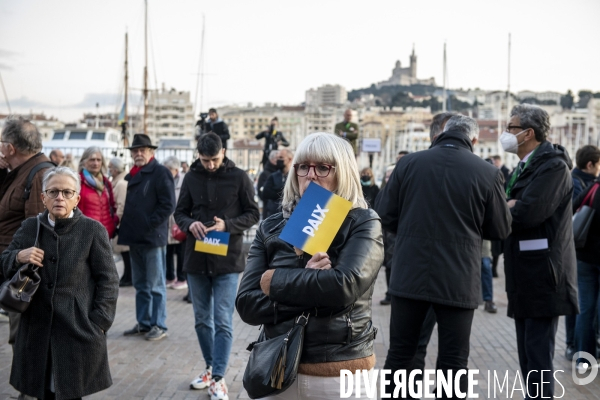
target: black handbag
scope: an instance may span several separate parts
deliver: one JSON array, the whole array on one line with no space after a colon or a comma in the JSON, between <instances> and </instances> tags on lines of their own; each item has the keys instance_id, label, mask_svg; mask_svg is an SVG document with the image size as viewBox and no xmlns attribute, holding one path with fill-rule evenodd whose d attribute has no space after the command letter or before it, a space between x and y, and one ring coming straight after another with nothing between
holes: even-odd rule
<instances>
[{"instance_id":1,"label":"black handbag","mask_svg":"<svg viewBox=\"0 0 600 400\"><path fill-rule=\"evenodd\" d=\"M11 279L6 281L0 285L0 307L6 311L17 313L22 313L26 311L30 303L32 298L39 286L41 279L37 271L39 267L33 264L26 264L19 268L19 269ZM39 247L38 241L40 226L40 216L37 217L37 229L34 247Z\"/></svg>"},{"instance_id":2,"label":"black handbag","mask_svg":"<svg viewBox=\"0 0 600 400\"><path fill-rule=\"evenodd\" d=\"M309 315L301 314L296 320L292 328L287 333L268 340L263 329L257 341L250 344L248 348L251 352L243 378L243 385L251 399L257 399L283 392L294 383L297 377L297 373L303 348L304 334Z\"/></svg>"},{"instance_id":3,"label":"black handbag","mask_svg":"<svg viewBox=\"0 0 600 400\"><path fill-rule=\"evenodd\" d=\"M596 210L590 206L593 205L595 194L599 187L600 183L595 183L583 200L582 204L573 216L572 222L575 246L577 248L583 248L587 240L589 230L596 211ZM588 199L590 199L588 207L587 203Z\"/></svg>"}]
</instances>

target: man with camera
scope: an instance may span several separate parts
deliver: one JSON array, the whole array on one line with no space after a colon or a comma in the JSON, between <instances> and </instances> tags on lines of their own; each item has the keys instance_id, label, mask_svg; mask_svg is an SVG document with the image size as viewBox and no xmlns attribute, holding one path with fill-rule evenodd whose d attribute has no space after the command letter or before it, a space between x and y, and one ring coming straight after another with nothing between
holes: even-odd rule
<instances>
[{"instance_id":1,"label":"man with camera","mask_svg":"<svg viewBox=\"0 0 600 400\"><path fill-rule=\"evenodd\" d=\"M242 253L243 232L259 221L259 208L254 198L255 192L252 182L246 173L225 156L225 150L219 137L214 133L210 132L200 136L197 147L199 155L184 178L175 214L175 220L182 231L187 232L184 267L194 311L196 332L207 368L189 384L191 389L203 389L208 387L212 400L227 399L227 388L224 378L232 345L233 330L232 319L239 273L243 271L245 265ZM212 240L207 237L212 231L230 233L225 256L208 253L202 245Z\"/></svg>"},{"instance_id":2,"label":"man with camera","mask_svg":"<svg viewBox=\"0 0 600 400\"><path fill-rule=\"evenodd\" d=\"M200 120L197 121L196 126L196 138L199 139L201 135L210 132L217 134L221 139L223 149L227 150L227 141L230 137L229 129L226 123L219 117L215 108L211 108L208 113L200 113ZM206 119L208 116L208 120Z\"/></svg>"},{"instance_id":3,"label":"man with camera","mask_svg":"<svg viewBox=\"0 0 600 400\"><path fill-rule=\"evenodd\" d=\"M255 137L258 140L264 138L265 140L263 156L261 163L264 167L268 162L271 151L277 150L279 144L286 147L289 146L289 142L285 138L281 132L277 130L278 126L278 118L274 117L271 121L270 125L268 129L257 134Z\"/></svg>"}]
</instances>

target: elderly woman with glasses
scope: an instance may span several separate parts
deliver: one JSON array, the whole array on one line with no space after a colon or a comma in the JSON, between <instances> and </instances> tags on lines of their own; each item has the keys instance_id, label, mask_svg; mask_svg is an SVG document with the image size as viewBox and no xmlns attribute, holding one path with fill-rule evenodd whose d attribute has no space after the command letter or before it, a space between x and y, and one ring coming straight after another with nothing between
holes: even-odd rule
<instances>
[{"instance_id":1,"label":"elderly woman with glasses","mask_svg":"<svg viewBox=\"0 0 600 400\"><path fill-rule=\"evenodd\" d=\"M340 370L372 370L376 363L373 347L376 332L371 319L371 299L377 275L383 260L383 249L381 223L376 213L369 209L362 192L359 173L352 147L342 138L328 133L312 133L301 142L294 157L294 171L287 181L283 192L282 213L276 213L261 223L250 251L245 271L238 290L236 306L242 320L251 325L263 325L267 339L286 333L293 326L295 318L303 313L310 313L297 379L291 387L273 399L327 399L340 397ZM279 235L310 183L315 183L351 202L352 208L327 251L309 255L280 239Z\"/></svg>"},{"instance_id":2,"label":"elderly woman with glasses","mask_svg":"<svg viewBox=\"0 0 600 400\"><path fill-rule=\"evenodd\" d=\"M10 384L21 393L41 399L77 399L108 388L112 383L108 362L106 333L111 326L115 316L118 291L118 277L106 229L99 222L86 217L77 208L80 198L81 185L78 174L66 167L56 167L47 170L43 178L41 198L47 211L24 221L8 248L0 255L0 265L6 277L10 278L24 265L30 263L38 266L41 282L27 309L22 315L14 348ZM38 246L34 247L39 223Z\"/></svg>"}]
</instances>

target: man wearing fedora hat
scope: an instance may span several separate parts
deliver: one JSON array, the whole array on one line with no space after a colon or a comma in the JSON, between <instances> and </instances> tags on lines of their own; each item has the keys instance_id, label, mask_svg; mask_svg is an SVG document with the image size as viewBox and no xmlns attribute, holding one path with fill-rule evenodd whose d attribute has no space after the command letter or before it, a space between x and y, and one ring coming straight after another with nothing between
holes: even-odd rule
<instances>
[{"instance_id":1,"label":"man wearing fedora hat","mask_svg":"<svg viewBox=\"0 0 600 400\"><path fill-rule=\"evenodd\" d=\"M174 182L171 172L154 159L154 150L158 147L152 145L150 138L143 134L135 134L130 149L135 164L125 179L128 183L126 200L119 232L118 244L129 245L132 273L132 281L136 291L136 314L137 324L131 329L124 332L125 336L144 335L147 340L161 340L167 336L166 315L166 249L168 233L168 220L175 208Z\"/></svg>"}]
</instances>

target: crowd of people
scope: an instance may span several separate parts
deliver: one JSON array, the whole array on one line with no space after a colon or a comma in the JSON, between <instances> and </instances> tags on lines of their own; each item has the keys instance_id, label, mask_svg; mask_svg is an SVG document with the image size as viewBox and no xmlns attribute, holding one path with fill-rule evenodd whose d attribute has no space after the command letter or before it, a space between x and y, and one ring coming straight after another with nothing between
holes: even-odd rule
<instances>
[{"instance_id":1,"label":"crowd of people","mask_svg":"<svg viewBox=\"0 0 600 400\"><path fill-rule=\"evenodd\" d=\"M359 169L357 161L359 129L349 109L332 133L310 133L293 152L279 128L276 117L256 138L265 140L261 174L256 183L227 156L228 127L212 109L197 142L197 159L190 163L172 156L158 162L151 137L136 133L129 149L133 163L129 172L121 158L106 160L100 147L86 148L77 167L57 149L45 157L36 125L20 118L6 120L0 144L0 281L12 278L27 263L39 266L42 283L24 314L10 313L10 342L14 350L10 382L24 399L78 399L111 386L106 335L114 320L119 287L134 286L136 324L122 334L157 342L168 336L166 289L187 289L186 300L192 304L195 330L206 366L190 383L190 390L207 389L212 400L229 399L225 378L233 340L233 315L235 308L245 323L263 326L266 339L288 332L300 315L309 316L297 377L292 387L270 399L330 398L339 396L340 370L372 370L376 363L373 346L377 330L371 319L375 281L383 265L388 289L379 304L391 306L389 346L384 368L394 371L424 369L427 346L437 323L440 341L435 368L446 374L467 368L474 311L483 303L485 312L496 313L492 281L503 253L509 316L514 319L520 367L531 393L554 394L553 382L539 371L552 370L558 317L565 315L568 360L582 350L595 356L597 349L600 261L600 196L593 195L600 185L600 148L588 144L576 152L575 168L565 149L548 141L549 115L540 107L518 104L500 138L504 151L516 154L521 161L511 174L498 155L484 161L472 152L480 131L475 120L457 113L436 114L430 126L431 148L423 152L399 152L396 164L387 167L380 185L371 167ZM310 183L318 184L353 204L328 251L310 255L278 238ZM575 248L571 219L584 204L596 210L584 245ZM225 256L198 250L198 244L223 231L229 235ZM243 250L243 233L260 222L246 260ZM124 264L122 277L118 276L113 254L120 254ZM385 391L390 394L396 386L391 380Z\"/></svg>"}]
</instances>

